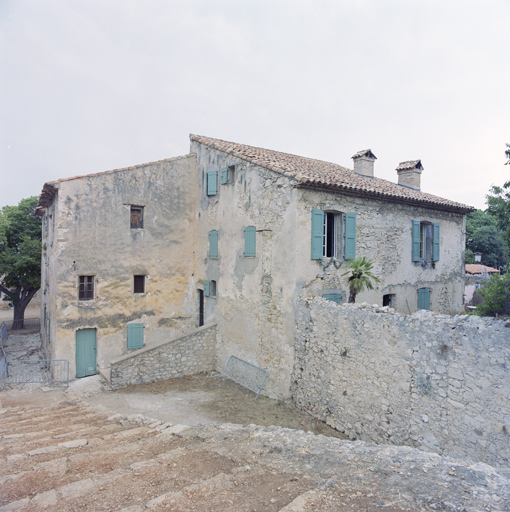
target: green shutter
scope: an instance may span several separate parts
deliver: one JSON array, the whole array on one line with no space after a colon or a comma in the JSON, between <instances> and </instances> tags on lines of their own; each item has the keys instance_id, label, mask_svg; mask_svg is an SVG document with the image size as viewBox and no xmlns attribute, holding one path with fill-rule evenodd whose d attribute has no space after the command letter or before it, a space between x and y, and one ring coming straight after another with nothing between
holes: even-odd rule
<instances>
[{"instance_id":1,"label":"green shutter","mask_svg":"<svg viewBox=\"0 0 510 512\"><path fill-rule=\"evenodd\" d=\"M207 171L206 176L207 183L206 184L206 192L208 196L216 195L217 193L217 171Z\"/></svg>"},{"instance_id":2,"label":"green shutter","mask_svg":"<svg viewBox=\"0 0 510 512\"><path fill-rule=\"evenodd\" d=\"M76 377L79 378L97 374L96 363L96 350L97 346L96 337L96 328L89 328L87 329L81 329L77 330L75 335L76 347Z\"/></svg>"},{"instance_id":3,"label":"green shutter","mask_svg":"<svg viewBox=\"0 0 510 512\"><path fill-rule=\"evenodd\" d=\"M434 223L433 226L433 261L439 261L440 251L440 227L439 223Z\"/></svg>"},{"instance_id":4,"label":"green shutter","mask_svg":"<svg viewBox=\"0 0 510 512\"><path fill-rule=\"evenodd\" d=\"M429 310L430 308L430 289L428 288L421 288L423 289L418 289L418 309L425 310Z\"/></svg>"},{"instance_id":5,"label":"green shutter","mask_svg":"<svg viewBox=\"0 0 510 512\"><path fill-rule=\"evenodd\" d=\"M420 221L413 220L412 223L412 261L415 262L420 261Z\"/></svg>"},{"instance_id":6,"label":"green shutter","mask_svg":"<svg viewBox=\"0 0 510 512\"><path fill-rule=\"evenodd\" d=\"M217 230L213 230L209 232L209 258L212 259L218 259L218 232Z\"/></svg>"},{"instance_id":7,"label":"green shutter","mask_svg":"<svg viewBox=\"0 0 510 512\"><path fill-rule=\"evenodd\" d=\"M144 347L144 324L138 323L136 324L128 324L127 329L127 349L136 349Z\"/></svg>"},{"instance_id":8,"label":"green shutter","mask_svg":"<svg viewBox=\"0 0 510 512\"><path fill-rule=\"evenodd\" d=\"M356 213L345 213L345 259L355 259L355 252L356 230Z\"/></svg>"},{"instance_id":9,"label":"green shutter","mask_svg":"<svg viewBox=\"0 0 510 512\"><path fill-rule=\"evenodd\" d=\"M321 260L323 257L324 231L324 212L319 209L312 209L311 237L311 260Z\"/></svg>"},{"instance_id":10,"label":"green shutter","mask_svg":"<svg viewBox=\"0 0 510 512\"><path fill-rule=\"evenodd\" d=\"M245 228L244 233L245 242L244 249L244 257L256 257L256 230L254 226L249 226Z\"/></svg>"},{"instance_id":11,"label":"green shutter","mask_svg":"<svg viewBox=\"0 0 510 512\"><path fill-rule=\"evenodd\" d=\"M227 184L228 182L228 167L224 167L226 168L221 169L221 176L220 180L221 184Z\"/></svg>"},{"instance_id":12,"label":"green shutter","mask_svg":"<svg viewBox=\"0 0 510 512\"><path fill-rule=\"evenodd\" d=\"M336 303L336 304L340 304L342 299L342 295L339 293L335 293L331 294L325 294L321 296L324 298L324 299L332 301Z\"/></svg>"},{"instance_id":13,"label":"green shutter","mask_svg":"<svg viewBox=\"0 0 510 512\"><path fill-rule=\"evenodd\" d=\"M209 297L210 295L210 280L204 280L203 284L204 288L204 296Z\"/></svg>"}]
</instances>

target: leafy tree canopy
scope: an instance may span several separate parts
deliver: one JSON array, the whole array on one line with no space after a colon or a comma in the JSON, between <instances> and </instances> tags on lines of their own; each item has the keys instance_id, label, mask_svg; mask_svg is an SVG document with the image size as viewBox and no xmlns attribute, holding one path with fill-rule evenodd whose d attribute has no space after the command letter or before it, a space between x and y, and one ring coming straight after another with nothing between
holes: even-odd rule
<instances>
[{"instance_id":1,"label":"leafy tree canopy","mask_svg":"<svg viewBox=\"0 0 510 512\"><path fill-rule=\"evenodd\" d=\"M493 275L485 285L476 292L482 299L482 303L477 306L476 313L480 316L506 316L510 315L510 271L503 275Z\"/></svg>"},{"instance_id":2,"label":"leafy tree canopy","mask_svg":"<svg viewBox=\"0 0 510 512\"><path fill-rule=\"evenodd\" d=\"M14 320L23 321L25 308L40 287L41 261L41 218L35 215L38 198L36 196L20 201L19 206L7 206L2 208L0 216L0 291L6 295L7 300L12 301L14 308Z\"/></svg>"},{"instance_id":3,"label":"leafy tree canopy","mask_svg":"<svg viewBox=\"0 0 510 512\"><path fill-rule=\"evenodd\" d=\"M466 263L474 263L474 253L478 252L482 254L482 263L495 268L499 268L508 264L508 249L505 243L503 232L499 229L497 219L490 214L481 210L477 210L467 215L466 222Z\"/></svg>"}]
</instances>

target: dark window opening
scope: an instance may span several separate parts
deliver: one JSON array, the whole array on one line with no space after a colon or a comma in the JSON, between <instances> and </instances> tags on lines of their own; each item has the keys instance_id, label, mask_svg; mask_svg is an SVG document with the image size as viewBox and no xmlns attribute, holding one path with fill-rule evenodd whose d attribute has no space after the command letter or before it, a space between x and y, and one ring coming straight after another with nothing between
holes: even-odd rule
<instances>
[{"instance_id":1,"label":"dark window opening","mask_svg":"<svg viewBox=\"0 0 510 512\"><path fill-rule=\"evenodd\" d=\"M384 295L383 296L383 307L386 306L394 308L395 306L396 299L396 295L394 294L386 294Z\"/></svg>"},{"instance_id":2,"label":"dark window opening","mask_svg":"<svg viewBox=\"0 0 510 512\"><path fill-rule=\"evenodd\" d=\"M199 326L203 326L204 324L204 291L200 289L198 290L199 298Z\"/></svg>"},{"instance_id":3,"label":"dark window opening","mask_svg":"<svg viewBox=\"0 0 510 512\"><path fill-rule=\"evenodd\" d=\"M343 253L343 234L344 222L342 213L325 212L324 217L323 256L333 258L341 258Z\"/></svg>"},{"instance_id":4,"label":"dark window opening","mask_svg":"<svg viewBox=\"0 0 510 512\"><path fill-rule=\"evenodd\" d=\"M141 294L145 293L145 276L143 275L135 275L134 278L134 293L137 294Z\"/></svg>"},{"instance_id":5,"label":"dark window opening","mask_svg":"<svg viewBox=\"0 0 510 512\"><path fill-rule=\"evenodd\" d=\"M130 225L131 229L142 229L143 227L143 212L144 208L141 206L131 206Z\"/></svg>"},{"instance_id":6,"label":"dark window opening","mask_svg":"<svg viewBox=\"0 0 510 512\"><path fill-rule=\"evenodd\" d=\"M210 282L210 297L216 297L217 293L217 286L216 281L212 280Z\"/></svg>"},{"instance_id":7,"label":"dark window opening","mask_svg":"<svg viewBox=\"0 0 510 512\"><path fill-rule=\"evenodd\" d=\"M94 297L94 276L79 276L79 300L92 300Z\"/></svg>"},{"instance_id":8,"label":"dark window opening","mask_svg":"<svg viewBox=\"0 0 510 512\"><path fill-rule=\"evenodd\" d=\"M425 261L432 261L433 245L433 234L432 227L433 227L431 223L422 222L420 225L420 258Z\"/></svg>"}]
</instances>

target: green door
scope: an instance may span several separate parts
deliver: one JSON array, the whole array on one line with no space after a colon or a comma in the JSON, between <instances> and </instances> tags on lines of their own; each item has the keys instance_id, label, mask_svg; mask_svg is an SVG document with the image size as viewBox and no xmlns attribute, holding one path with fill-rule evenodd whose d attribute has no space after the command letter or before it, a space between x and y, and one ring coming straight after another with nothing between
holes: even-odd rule
<instances>
[{"instance_id":1,"label":"green door","mask_svg":"<svg viewBox=\"0 0 510 512\"><path fill-rule=\"evenodd\" d=\"M84 377L96 374L96 329L81 329L76 331L76 378Z\"/></svg>"}]
</instances>

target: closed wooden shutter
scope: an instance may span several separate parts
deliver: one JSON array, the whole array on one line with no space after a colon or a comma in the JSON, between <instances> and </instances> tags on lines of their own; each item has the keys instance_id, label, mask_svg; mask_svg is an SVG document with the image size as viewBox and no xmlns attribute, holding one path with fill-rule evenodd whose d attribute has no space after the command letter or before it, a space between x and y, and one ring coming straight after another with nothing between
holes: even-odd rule
<instances>
[{"instance_id":1,"label":"closed wooden shutter","mask_svg":"<svg viewBox=\"0 0 510 512\"><path fill-rule=\"evenodd\" d=\"M209 258L212 259L218 259L218 232L217 230L213 230L209 232Z\"/></svg>"},{"instance_id":2,"label":"closed wooden shutter","mask_svg":"<svg viewBox=\"0 0 510 512\"><path fill-rule=\"evenodd\" d=\"M420 261L420 221L413 220L412 223L412 262Z\"/></svg>"},{"instance_id":3,"label":"closed wooden shutter","mask_svg":"<svg viewBox=\"0 0 510 512\"><path fill-rule=\"evenodd\" d=\"M433 261L439 261L440 253L440 227L439 223L434 223L433 226Z\"/></svg>"},{"instance_id":4,"label":"closed wooden shutter","mask_svg":"<svg viewBox=\"0 0 510 512\"><path fill-rule=\"evenodd\" d=\"M323 257L324 231L324 212L319 209L312 209L311 230L311 260L321 260Z\"/></svg>"},{"instance_id":5,"label":"closed wooden shutter","mask_svg":"<svg viewBox=\"0 0 510 512\"><path fill-rule=\"evenodd\" d=\"M208 196L216 195L217 193L217 171L207 171L206 178L207 181L206 186L206 192Z\"/></svg>"},{"instance_id":6,"label":"closed wooden shutter","mask_svg":"<svg viewBox=\"0 0 510 512\"><path fill-rule=\"evenodd\" d=\"M428 288L421 288L423 289L418 289L418 309L427 310L431 309L430 308L430 289Z\"/></svg>"},{"instance_id":7,"label":"closed wooden shutter","mask_svg":"<svg viewBox=\"0 0 510 512\"><path fill-rule=\"evenodd\" d=\"M256 257L256 230L254 226L249 226L245 228L244 233L245 242L244 249L244 257Z\"/></svg>"},{"instance_id":8,"label":"closed wooden shutter","mask_svg":"<svg viewBox=\"0 0 510 512\"><path fill-rule=\"evenodd\" d=\"M224 167L226 168L221 169L221 173L220 182L222 184L227 184L228 182L228 167Z\"/></svg>"},{"instance_id":9,"label":"closed wooden shutter","mask_svg":"<svg viewBox=\"0 0 510 512\"><path fill-rule=\"evenodd\" d=\"M137 323L135 324L128 324L127 329L127 349L136 349L144 347L144 324Z\"/></svg>"},{"instance_id":10,"label":"closed wooden shutter","mask_svg":"<svg viewBox=\"0 0 510 512\"><path fill-rule=\"evenodd\" d=\"M356 230L356 213L345 213L345 259L355 259L355 252Z\"/></svg>"}]
</instances>

